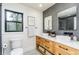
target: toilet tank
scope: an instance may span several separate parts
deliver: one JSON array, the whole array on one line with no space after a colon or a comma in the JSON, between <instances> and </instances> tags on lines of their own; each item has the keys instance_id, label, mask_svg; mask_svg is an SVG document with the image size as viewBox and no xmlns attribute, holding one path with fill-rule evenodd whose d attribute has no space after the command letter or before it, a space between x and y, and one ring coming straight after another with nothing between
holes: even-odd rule
<instances>
[{"instance_id":1,"label":"toilet tank","mask_svg":"<svg viewBox=\"0 0 79 59\"><path fill-rule=\"evenodd\" d=\"M12 50L13 49L18 48L22 48L22 40L20 39L14 39L10 41L11 45Z\"/></svg>"}]
</instances>

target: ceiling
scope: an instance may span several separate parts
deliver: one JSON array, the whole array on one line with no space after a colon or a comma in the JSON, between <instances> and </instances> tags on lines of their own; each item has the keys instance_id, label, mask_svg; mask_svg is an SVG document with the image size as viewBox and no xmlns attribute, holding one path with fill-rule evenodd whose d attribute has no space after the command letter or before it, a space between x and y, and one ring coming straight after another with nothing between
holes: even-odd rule
<instances>
[{"instance_id":1,"label":"ceiling","mask_svg":"<svg viewBox=\"0 0 79 59\"><path fill-rule=\"evenodd\" d=\"M56 3L23 3L23 5L26 5L30 7L38 10L43 11L54 5ZM42 7L40 7L40 4L42 4Z\"/></svg>"}]
</instances>

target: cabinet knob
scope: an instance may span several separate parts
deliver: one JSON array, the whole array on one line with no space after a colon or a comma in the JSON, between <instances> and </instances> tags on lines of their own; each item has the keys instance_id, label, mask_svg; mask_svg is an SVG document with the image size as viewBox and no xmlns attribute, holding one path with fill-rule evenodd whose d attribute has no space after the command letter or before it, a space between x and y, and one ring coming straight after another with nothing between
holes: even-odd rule
<instances>
[{"instance_id":1,"label":"cabinet knob","mask_svg":"<svg viewBox=\"0 0 79 59\"><path fill-rule=\"evenodd\" d=\"M60 52L59 55L61 55Z\"/></svg>"},{"instance_id":2,"label":"cabinet knob","mask_svg":"<svg viewBox=\"0 0 79 59\"><path fill-rule=\"evenodd\" d=\"M69 50L68 49L61 46L58 46L61 48L65 50Z\"/></svg>"}]
</instances>

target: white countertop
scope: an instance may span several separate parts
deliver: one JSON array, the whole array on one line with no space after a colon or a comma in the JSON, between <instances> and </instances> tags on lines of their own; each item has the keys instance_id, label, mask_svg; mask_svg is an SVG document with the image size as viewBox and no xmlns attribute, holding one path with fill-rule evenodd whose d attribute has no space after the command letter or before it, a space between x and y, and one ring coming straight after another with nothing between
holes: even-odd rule
<instances>
[{"instance_id":1,"label":"white countertop","mask_svg":"<svg viewBox=\"0 0 79 59\"><path fill-rule=\"evenodd\" d=\"M76 49L79 49L79 41L72 40L71 41L69 36L60 35L56 35L56 37L52 37L47 35L48 34L39 34L36 36L39 36L45 38L45 39L53 41L66 45Z\"/></svg>"}]
</instances>

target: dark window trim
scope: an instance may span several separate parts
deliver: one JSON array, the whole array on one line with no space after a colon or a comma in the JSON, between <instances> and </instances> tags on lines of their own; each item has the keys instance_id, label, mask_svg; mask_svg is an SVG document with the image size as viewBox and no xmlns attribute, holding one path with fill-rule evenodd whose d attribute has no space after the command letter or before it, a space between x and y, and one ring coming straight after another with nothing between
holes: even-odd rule
<instances>
[{"instance_id":1,"label":"dark window trim","mask_svg":"<svg viewBox=\"0 0 79 59\"><path fill-rule=\"evenodd\" d=\"M23 14L24 13L13 11L6 9L5 10L5 32L23 32ZM14 13L21 14L22 16L22 22L16 21L7 21L6 18L6 11L13 12ZM11 22L20 23L22 24L22 31L16 31L18 30L14 31L7 31L7 22ZM17 26L16 25L16 27L17 27Z\"/></svg>"}]
</instances>

